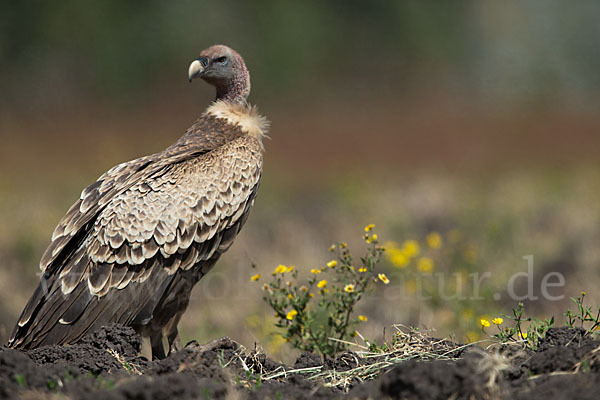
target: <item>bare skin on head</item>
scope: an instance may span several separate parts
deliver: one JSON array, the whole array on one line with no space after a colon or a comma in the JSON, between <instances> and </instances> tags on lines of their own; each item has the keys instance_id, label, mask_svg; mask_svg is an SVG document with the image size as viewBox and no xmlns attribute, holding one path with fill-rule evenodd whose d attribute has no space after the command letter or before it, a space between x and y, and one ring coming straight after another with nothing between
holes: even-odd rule
<instances>
[{"instance_id":1,"label":"bare skin on head","mask_svg":"<svg viewBox=\"0 0 600 400\"><path fill-rule=\"evenodd\" d=\"M241 56L235 50L223 45L214 45L202 51L199 58L191 63L188 72L188 77L190 81L195 78L199 77L216 87L216 99L239 104L245 103L250 91L251 86L249 73Z\"/></svg>"},{"instance_id":2,"label":"bare skin on head","mask_svg":"<svg viewBox=\"0 0 600 400\"><path fill-rule=\"evenodd\" d=\"M84 190L79 198L60 221L40 262L43 274L40 283L22 312L8 344L12 348L32 349L43 345L75 343L102 326L117 323L132 327L142 335L142 353L149 358L162 358L178 347L178 324L188 305L192 288L215 264L231 245L247 219L254 202L262 172L263 154L262 140L269 122L246 102L250 89L250 77L243 60L239 54L227 46L217 45L204 50L188 69L188 79L201 78L216 88L216 100L177 142L160 152L120 164L112 168Z\"/></svg>"}]
</instances>

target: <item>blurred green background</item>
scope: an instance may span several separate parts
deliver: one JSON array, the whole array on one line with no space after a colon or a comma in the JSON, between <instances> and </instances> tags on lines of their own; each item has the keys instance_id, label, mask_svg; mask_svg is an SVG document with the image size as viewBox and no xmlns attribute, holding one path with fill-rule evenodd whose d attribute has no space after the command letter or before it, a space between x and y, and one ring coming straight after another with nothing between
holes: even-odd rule
<instances>
[{"instance_id":1,"label":"blurred green background","mask_svg":"<svg viewBox=\"0 0 600 400\"><path fill-rule=\"evenodd\" d=\"M161 150L177 139L214 98L213 89L201 82L187 83L187 67L202 49L219 42L239 50L251 71L253 89L250 98L272 122L262 187L250 220L234 246L209 276L199 283L183 323L184 338L202 341L226 334L250 347L256 342L284 358L287 351L271 327L272 313L262 305L260 286L249 282L253 262L265 277L279 262L308 270L329 260L328 245L344 239L360 253L362 226L374 222L382 241L418 240L426 253L425 235L437 231L443 238L443 252L434 254L434 272L447 274L491 271L492 277L482 285L485 301L421 300L411 295L397 296L382 290L373 292L361 311L370 318L359 332L381 340L382 327L395 323L436 328L439 335L453 334L460 340L479 338L478 317L509 312L516 302L504 296L509 276L526 268L524 255L534 254L536 288L546 272L559 271L566 279L563 301L532 300L525 305L536 315L560 315L568 305L568 296L585 289L598 302L593 289L599 285L600 149L600 3L591 1L308 1L298 2L264 1L109 1L3 1L0 10L0 341L4 341L37 282L37 263L57 222L87 184L116 163ZM407 271L386 260L381 267L393 280L389 288L412 284ZM493 301L494 293L503 293L502 300Z\"/></svg>"}]
</instances>

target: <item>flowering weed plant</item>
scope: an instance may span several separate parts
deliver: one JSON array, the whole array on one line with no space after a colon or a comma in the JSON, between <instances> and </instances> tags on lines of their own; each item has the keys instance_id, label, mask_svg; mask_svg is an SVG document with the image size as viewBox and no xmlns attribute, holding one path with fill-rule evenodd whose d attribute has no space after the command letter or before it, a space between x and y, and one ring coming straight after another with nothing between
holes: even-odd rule
<instances>
[{"instance_id":1,"label":"flowering weed plant","mask_svg":"<svg viewBox=\"0 0 600 400\"><path fill-rule=\"evenodd\" d=\"M518 303L517 307L513 309L513 315L505 315L503 316L514 323L504 324L504 318L500 317L493 318L490 322L497 327L498 332L492 336L500 339L502 343L515 342L522 344L525 348L537 349L540 339L544 338L549 328L553 326L554 322L554 317L542 320L535 318L525 317L525 308L523 303ZM481 318L480 323L483 331L491 325L489 320Z\"/></svg>"},{"instance_id":2,"label":"flowering weed plant","mask_svg":"<svg viewBox=\"0 0 600 400\"><path fill-rule=\"evenodd\" d=\"M537 318L525 317L525 308L523 303L518 303L517 307L513 309L513 316L507 315L503 316L514 323L501 326L505 320L500 317L493 318L491 322L497 327L498 332L492 336L500 339L503 343L510 342L516 342L520 343L525 347L536 350L540 340L544 338L549 329L553 326L555 321L554 317L548 318L541 320ZM595 313L590 306L584 305L584 299L587 293L582 291L580 296L576 298L570 298L577 306L576 312L569 309L563 315L567 317L566 326L571 329L580 329L584 336L600 333L600 307ZM489 320L484 318L480 320L481 328L483 331L491 325Z\"/></svg>"},{"instance_id":3,"label":"flowering weed plant","mask_svg":"<svg viewBox=\"0 0 600 400\"><path fill-rule=\"evenodd\" d=\"M566 325L573 329L579 321L579 328L585 331L585 335L596 334L600 333L600 307L598 307L597 312L594 313L591 306L584 305L584 299L586 295L586 291L582 291L579 297L576 298L570 297L577 307L576 311L574 312L569 308L564 314L567 318Z\"/></svg>"},{"instance_id":4,"label":"flowering weed plant","mask_svg":"<svg viewBox=\"0 0 600 400\"><path fill-rule=\"evenodd\" d=\"M390 282L385 274L375 270L385 248L378 245L377 235L371 231L375 225L367 225L364 230L364 238L367 247L365 255L356 261L344 241L334 245L329 249L336 257L322 266L313 268L308 271L309 277L299 282L299 271L292 266L279 265L272 273L270 282L263 284L264 299L275 312L276 326L284 329L283 338L293 346L301 350L320 353L324 357L333 357L346 348L347 340L354 335L354 329L357 324L367 321L367 316L354 314L355 307L369 287L378 284L385 285Z\"/></svg>"}]
</instances>

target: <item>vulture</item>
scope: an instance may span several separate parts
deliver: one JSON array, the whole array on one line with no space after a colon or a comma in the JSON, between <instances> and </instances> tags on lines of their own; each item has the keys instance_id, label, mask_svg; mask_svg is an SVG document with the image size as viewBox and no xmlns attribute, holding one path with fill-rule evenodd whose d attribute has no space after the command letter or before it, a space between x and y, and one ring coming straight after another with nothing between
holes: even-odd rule
<instances>
[{"instance_id":1,"label":"vulture","mask_svg":"<svg viewBox=\"0 0 600 400\"><path fill-rule=\"evenodd\" d=\"M250 76L242 58L235 50L223 45L216 45L203 50L188 68L188 79L201 78L216 88L216 99L180 139L163 151L120 164L110 169L84 190L54 230L51 240L40 261L42 276L39 284L22 312L7 345L12 348L29 349L52 344L69 345L105 325L116 323L132 327L142 336L142 354L148 358L162 358L180 347L177 326L188 304L192 287L204 276L231 245L244 224L254 203L262 173L263 159L263 139L270 123L247 100L250 90Z\"/></svg>"}]
</instances>

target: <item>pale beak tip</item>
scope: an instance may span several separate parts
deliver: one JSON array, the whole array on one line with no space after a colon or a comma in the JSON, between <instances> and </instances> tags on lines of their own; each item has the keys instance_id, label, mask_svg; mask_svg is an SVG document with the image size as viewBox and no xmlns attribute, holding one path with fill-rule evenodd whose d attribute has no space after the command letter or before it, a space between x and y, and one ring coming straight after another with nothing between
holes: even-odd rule
<instances>
[{"instance_id":1,"label":"pale beak tip","mask_svg":"<svg viewBox=\"0 0 600 400\"><path fill-rule=\"evenodd\" d=\"M190 82L204 70L204 68L200 62L201 61L195 60L190 64L188 71L188 78Z\"/></svg>"}]
</instances>

